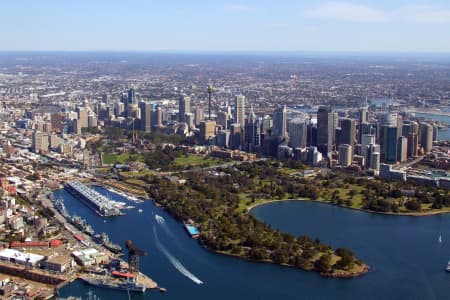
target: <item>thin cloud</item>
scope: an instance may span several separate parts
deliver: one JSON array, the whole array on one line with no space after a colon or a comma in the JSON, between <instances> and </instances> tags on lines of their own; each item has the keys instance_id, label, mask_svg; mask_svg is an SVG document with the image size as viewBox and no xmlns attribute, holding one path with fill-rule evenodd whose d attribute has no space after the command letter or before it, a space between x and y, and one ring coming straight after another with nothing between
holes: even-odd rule
<instances>
[{"instance_id":1,"label":"thin cloud","mask_svg":"<svg viewBox=\"0 0 450 300\"><path fill-rule=\"evenodd\" d=\"M448 7L447 9L439 7L431 6L416 5L414 6L410 6L404 7L399 15L399 19L406 21L418 23L439 24L450 23L450 10Z\"/></svg>"},{"instance_id":2,"label":"thin cloud","mask_svg":"<svg viewBox=\"0 0 450 300\"><path fill-rule=\"evenodd\" d=\"M227 4L225 5L225 9L228 11L238 12L242 12L246 13L255 12L257 8L243 4L239 4L235 3L233 4Z\"/></svg>"},{"instance_id":3,"label":"thin cloud","mask_svg":"<svg viewBox=\"0 0 450 300\"><path fill-rule=\"evenodd\" d=\"M320 5L305 12L305 16L313 18L330 19L339 21L356 22L385 22L389 20L388 15L384 11L364 5L345 2L327 2Z\"/></svg>"}]
</instances>

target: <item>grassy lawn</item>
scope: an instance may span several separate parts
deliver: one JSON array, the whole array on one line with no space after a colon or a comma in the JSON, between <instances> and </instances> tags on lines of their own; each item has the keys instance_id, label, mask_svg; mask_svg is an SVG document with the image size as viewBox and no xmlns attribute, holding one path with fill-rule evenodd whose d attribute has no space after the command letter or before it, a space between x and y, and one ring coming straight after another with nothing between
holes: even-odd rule
<instances>
[{"instance_id":1,"label":"grassy lawn","mask_svg":"<svg viewBox=\"0 0 450 300\"><path fill-rule=\"evenodd\" d=\"M143 161L143 159L142 155L138 154L120 153L122 154L103 153L103 163L106 164L113 164L117 163L121 164L125 164L131 160L136 161Z\"/></svg>"},{"instance_id":2,"label":"grassy lawn","mask_svg":"<svg viewBox=\"0 0 450 300\"><path fill-rule=\"evenodd\" d=\"M173 159L175 160L171 163L174 165L181 166L194 166L205 165L210 166L223 164L224 162L223 160L215 158L206 157L198 155L192 155L184 156L184 155Z\"/></svg>"},{"instance_id":3,"label":"grassy lawn","mask_svg":"<svg viewBox=\"0 0 450 300\"><path fill-rule=\"evenodd\" d=\"M116 154L107 153L103 153L103 163L106 164L113 164L117 163L124 164L128 161L129 157L129 155L128 153Z\"/></svg>"}]
</instances>

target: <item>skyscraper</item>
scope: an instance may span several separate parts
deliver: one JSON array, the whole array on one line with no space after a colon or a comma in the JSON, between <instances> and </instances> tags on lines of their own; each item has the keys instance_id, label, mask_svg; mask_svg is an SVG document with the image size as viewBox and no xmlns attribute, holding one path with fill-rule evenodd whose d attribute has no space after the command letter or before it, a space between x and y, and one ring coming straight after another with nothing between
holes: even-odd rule
<instances>
[{"instance_id":1,"label":"skyscraper","mask_svg":"<svg viewBox=\"0 0 450 300\"><path fill-rule=\"evenodd\" d=\"M354 119L346 118L341 118L340 120L341 128L340 143L343 144L348 144L353 146L355 142L356 136L356 122Z\"/></svg>"},{"instance_id":2,"label":"skyscraper","mask_svg":"<svg viewBox=\"0 0 450 300\"><path fill-rule=\"evenodd\" d=\"M338 149L339 155L339 156L338 160L340 165L346 167L352 164L353 151L352 146L348 144L341 144Z\"/></svg>"},{"instance_id":3,"label":"skyscraper","mask_svg":"<svg viewBox=\"0 0 450 300\"><path fill-rule=\"evenodd\" d=\"M151 130L151 112L152 114L151 104L143 101L139 103L140 113L140 130L147 132L150 132Z\"/></svg>"},{"instance_id":4,"label":"skyscraper","mask_svg":"<svg viewBox=\"0 0 450 300\"><path fill-rule=\"evenodd\" d=\"M424 148L426 154L430 152L432 148L433 134L433 127L431 124L425 123L420 123L420 133L419 131L420 136L420 138L419 136L421 146Z\"/></svg>"},{"instance_id":5,"label":"skyscraper","mask_svg":"<svg viewBox=\"0 0 450 300\"><path fill-rule=\"evenodd\" d=\"M129 104L137 104L137 101L134 88L130 88L132 89L129 89L128 94L128 99L127 99Z\"/></svg>"},{"instance_id":6,"label":"skyscraper","mask_svg":"<svg viewBox=\"0 0 450 300\"><path fill-rule=\"evenodd\" d=\"M234 119L234 123L241 125L242 128L245 124L245 96L241 95L236 95L235 98L235 102Z\"/></svg>"},{"instance_id":7,"label":"skyscraper","mask_svg":"<svg viewBox=\"0 0 450 300\"><path fill-rule=\"evenodd\" d=\"M296 148L305 148L307 145L307 127L306 120L298 118L297 118L290 120L288 124L289 140L291 147L295 149Z\"/></svg>"},{"instance_id":8,"label":"skyscraper","mask_svg":"<svg viewBox=\"0 0 450 300\"><path fill-rule=\"evenodd\" d=\"M273 135L285 138L287 137L287 130L286 109L286 105L275 110L273 114Z\"/></svg>"},{"instance_id":9,"label":"skyscraper","mask_svg":"<svg viewBox=\"0 0 450 300\"><path fill-rule=\"evenodd\" d=\"M191 98L186 95L181 95L179 99L179 111L178 118L179 122L185 122L185 115L186 113L190 113L191 107L190 109L190 104Z\"/></svg>"},{"instance_id":10,"label":"skyscraper","mask_svg":"<svg viewBox=\"0 0 450 300\"><path fill-rule=\"evenodd\" d=\"M333 122L333 115L331 111L331 107L327 106L320 106L318 110L317 117L317 145L318 149L323 155L327 156L331 152L333 144L332 145L334 135L333 128L334 123Z\"/></svg>"},{"instance_id":11,"label":"skyscraper","mask_svg":"<svg viewBox=\"0 0 450 300\"><path fill-rule=\"evenodd\" d=\"M246 151L251 152L256 151L254 150L260 146L260 123L257 119L252 106L248 117L246 121L244 133L245 135L245 143Z\"/></svg>"}]
</instances>

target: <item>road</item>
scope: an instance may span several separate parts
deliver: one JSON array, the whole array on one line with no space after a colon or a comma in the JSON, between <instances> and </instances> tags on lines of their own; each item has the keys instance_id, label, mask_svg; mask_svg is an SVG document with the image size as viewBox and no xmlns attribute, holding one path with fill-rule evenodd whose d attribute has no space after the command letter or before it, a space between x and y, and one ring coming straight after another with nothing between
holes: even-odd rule
<instances>
[{"instance_id":1,"label":"road","mask_svg":"<svg viewBox=\"0 0 450 300\"><path fill-rule=\"evenodd\" d=\"M409 167L418 163L424 159L425 157L426 156L421 156L417 158L412 161L409 161L402 163L399 165L393 168L396 169L400 169Z\"/></svg>"}]
</instances>

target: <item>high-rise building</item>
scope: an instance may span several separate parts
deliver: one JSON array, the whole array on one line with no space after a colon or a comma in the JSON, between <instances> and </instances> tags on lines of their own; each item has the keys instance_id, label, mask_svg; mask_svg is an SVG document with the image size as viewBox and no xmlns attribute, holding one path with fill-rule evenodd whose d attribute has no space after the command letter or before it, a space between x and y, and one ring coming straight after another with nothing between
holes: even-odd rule
<instances>
[{"instance_id":1,"label":"high-rise building","mask_svg":"<svg viewBox=\"0 0 450 300\"><path fill-rule=\"evenodd\" d=\"M414 132L409 132L408 137L407 156L410 157L416 157L418 154L418 134Z\"/></svg>"},{"instance_id":2,"label":"high-rise building","mask_svg":"<svg viewBox=\"0 0 450 300\"><path fill-rule=\"evenodd\" d=\"M361 107L359 113L359 122L362 123L367 123L368 121L368 108L366 107Z\"/></svg>"},{"instance_id":3,"label":"high-rise building","mask_svg":"<svg viewBox=\"0 0 450 300\"><path fill-rule=\"evenodd\" d=\"M402 136L398 138L397 153L397 161L399 161L401 163L406 161L407 159L407 150L408 140L406 137Z\"/></svg>"},{"instance_id":4,"label":"high-rise building","mask_svg":"<svg viewBox=\"0 0 450 300\"><path fill-rule=\"evenodd\" d=\"M373 152L371 155L370 164L369 166L371 170L379 171L380 167L380 153L378 152Z\"/></svg>"},{"instance_id":5,"label":"high-rise building","mask_svg":"<svg viewBox=\"0 0 450 300\"><path fill-rule=\"evenodd\" d=\"M353 151L352 146L348 144L340 144L338 150L339 156L338 160L340 165L346 167L352 164Z\"/></svg>"},{"instance_id":6,"label":"high-rise building","mask_svg":"<svg viewBox=\"0 0 450 300\"><path fill-rule=\"evenodd\" d=\"M236 95L235 98L235 102L234 119L234 123L237 124L241 125L243 127L245 124L245 96L241 95Z\"/></svg>"},{"instance_id":7,"label":"high-rise building","mask_svg":"<svg viewBox=\"0 0 450 300\"><path fill-rule=\"evenodd\" d=\"M215 132L216 122L212 120L205 120L207 121L202 121L200 124L200 142L204 144L205 144L209 141L215 136Z\"/></svg>"},{"instance_id":8,"label":"high-rise building","mask_svg":"<svg viewBox=\"0 0 450 300\"><path fill-rule=\"evenodd\" d=\"M384 126L382 127L383 133L383 138L382 151L384 151L385 159L386 163L395 163L397 160L397 146L398 138L397 134L398 134L397 126Z\"/></svg>"},{"instance_id":9,"label":"high-rise building","mask_svg":"<svg viewBox=\"0 0 450 300\"><path fill-rule=\"evenodd\" d=\"M186 95L181 95L179 99L179 108L178 121L181 122L185 122L185 114L191 112L191 108L190 106L191 98Z\"/></svg>"},{"instance_id":10,"label":"high-rise building","mask_svg":"<svg viewBox=\"0 0 450 300\"><path fill-rule=\"evenodd\" d=\"M305 148L307 145L307 127L306 120L298 118L296 118L289 121L288 126L289 138L289 142L292 148Z\"/></svg>"},{"instance_id":11,"label":"high-rise building","mask_svg":"<svg viewBox=\"0 0 450 300\"><path fill-rule=\"evenodd\" d=\"M274 136L278 136L283 138L287 138L287 127L286 110L286 106L284 105L284 106L279 108L274 111L273 116L273 130L272 132Z\"/></svg>"},{"instance_id":12,"label":"high-rise building","mask_svg":"<svg viewBox=\"0 0 450 300\"><path fill-rule=\"evenodd\" d=\"M151 115L152 113L151 104L143 101L139 103L140 113L140 130L144 131L145 132L150 132L151 130Z\"/></svg>"},{"instance_id":13,"label":"high-rise building","mask_svg":"<svg viewBox=\"0 0 450 300\"><path fill-rule=\"evenodd\" d=\"M194 116L195 121L194 121L196 126L199 126L201 121L205 120L204 119L204 111L203 107L196 107L194 111L195 113L195 118Z\"/></svg>"},{"instance_id":14,"label":"high-rise building","mask_svg":"<svg viewBox=\"0 0 450 300\"><path fill-rule=\"evenodd\" d=\"M430 152L432 148L433 136L433 127L431 124L425 123L420 123L420 138L419 136L421 146L424 148L425 153L429 153Z\"/></svg>"},{"instance_id":15,"label":"high-rise building","mask_svg":"<svg viewBox=\"0 0 450 300\"><path fill-rule=\"evenodd\" d=\"M327 156L332 151L334 131L333 133L334 121L333 115L331 111L331 107L327 106L320 106L318 110L317 117L317 145L318 149L323 155Z\"/></svg>"},{"instance_id":16,"label":"high-rise building","mask_svg":"<svg viewBox=\"0 0 450 300\"><path fill-rule=\"evenodd\" d=\"M241 149L242 143L242 133L241 126L238 124L233 123L232 125L231 123L230 142L230 147L233 149Z\"/></svg>"},{"instance_id":17,"label":"high-rise building","mask_svg":"<svg viewBox=\"0 0 450 300\"><path fill-rule=\"evenodd\" d=\"M260 123L257 119L252 106L248 117L246 121L244 133L245 135L245 143L246 151L250 152L254 152L256 148L260 147Z\"/></svg>"},{"instance_id":18,"label":"high-rise building","mask_svg":"<svg viewBox=\"0 0 450 300\"><path fill-rule=\"evenodd\" d=\"M137 99L136 97L134 88L130 88L128 92L128 99L127 99L129 104L137 104Z\"/></svg>"},{"instance_id":19,"label":"high-rise building","mask_svg":"<svg viewBox=\"0 0 450 300\"><path fill-rule=\"evenodd\" d=\"M343 144L348 144L353 146L355 144L356 136L356 120L348 118L341 118L340 121L341 132L340 139L340 143Z\"/></svg>"},{"instance_id":20,"label":"high-rise building","mask_svg":"<svg viewBox=\"0 0 450 300\"><path fill-rule=\"evenodd\" d=\"M228 127L228 113L223 111L219 111L218 113L217 111L217 125L220 125L223 129L227 129Z\"/></svg>"},{"instance_id":21,"label":"high-rise building","mask_svg":"<svg viewBox=\"0 0 450 300\"><path fill-rule=\"evenodd\" d=\"M85 108L78 108L78 118L79 126L82 128L87 128L88 126L88 110Z\"/></svg>"},{"instance_id":22,"label":"high-rise building","mask_svg":"<svg viewBox=\"0 0 450 300\"><path fill-rule=\"evenodd\" d=\"M44 153L48 152L49 148L49 135L46 133L39 131L35 130L33 133L32 138L32 146L33 152L38 153Z\"/></svg>"}]
</instances>

